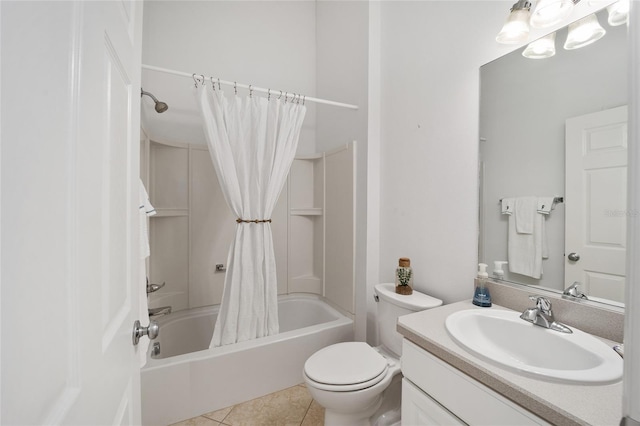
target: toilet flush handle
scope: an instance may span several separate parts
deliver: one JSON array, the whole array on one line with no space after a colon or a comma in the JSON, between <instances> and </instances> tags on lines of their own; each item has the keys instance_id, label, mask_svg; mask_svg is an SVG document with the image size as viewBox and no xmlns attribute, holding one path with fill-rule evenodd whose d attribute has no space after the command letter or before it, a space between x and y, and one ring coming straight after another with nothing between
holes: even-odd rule
<instances>
[{"instance_id":1,"label":"toilet flush handle","mask_svg":"<svg viewBox=\"0 0 640 426\"><path fill-rule=\"evenodd\" d=\"M374 300L375 302L379 302L379 296L375 293L373 294Z\"/></svg>"}]
</instances>

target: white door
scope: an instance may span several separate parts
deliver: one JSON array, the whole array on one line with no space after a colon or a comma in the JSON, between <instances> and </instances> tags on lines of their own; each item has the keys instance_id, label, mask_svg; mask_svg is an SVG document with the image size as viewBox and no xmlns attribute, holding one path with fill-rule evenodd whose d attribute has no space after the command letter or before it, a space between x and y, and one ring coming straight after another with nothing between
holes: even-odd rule
<instances>
[{"instance_id":1,"label":"white door","mask_svg":"<svg viewBox=\"0 0 640 426\"><path fill-rule=\"evenodd\" d=\"M591 298L602 298L624 303L627 204L626 200L627 164L627 107L623 106L577 117L566 120L566 229L565 252L565 287L576 281L583 283L583 291Z\"/></svg>"},{"instance_id":2,"label":"white door","mask_svg":"<svg viewBox=\"0 0 640 426\"><path fill-rule=\"evenodd\" d=\"M142 2L122 1L32 2L0 1L2 63L1 216L1 350L1 424L135 424L140 422L138 357L131 341L132 324L138 315L138 291L141 280L138 271L138 201L140 69Z\"/></svg>"}]
</instances>

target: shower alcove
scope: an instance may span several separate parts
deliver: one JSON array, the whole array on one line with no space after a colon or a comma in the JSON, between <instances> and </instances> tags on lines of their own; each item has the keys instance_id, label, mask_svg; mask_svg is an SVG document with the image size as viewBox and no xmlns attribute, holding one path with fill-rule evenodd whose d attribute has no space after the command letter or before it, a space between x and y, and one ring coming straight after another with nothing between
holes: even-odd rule
<instances>
[{"instance_id":1,"label":"shower alcove","mask_svg":"<svg viewBox=\"0 0 640 426\"><path fill-rule=\"evenodd\" d=\"M171 306L174 311L218 304L222 297L225 271L216 271L216 265L226 265L228 248L233 238L236 218L232 215L224 199L206 146L195 144L151 141L143 133L141 159L143 178L148 189L151 201L159 214L150 218L150 240L149 277L152 283L166 282L165 287L149 296L149 307ZM354 288L355 210L355 141L334 150L296 158L272 216L272 228L278 278L278 294L311 293L323 296L333 305L353 318L355 310Z\"/></svg>"}]
</instances>

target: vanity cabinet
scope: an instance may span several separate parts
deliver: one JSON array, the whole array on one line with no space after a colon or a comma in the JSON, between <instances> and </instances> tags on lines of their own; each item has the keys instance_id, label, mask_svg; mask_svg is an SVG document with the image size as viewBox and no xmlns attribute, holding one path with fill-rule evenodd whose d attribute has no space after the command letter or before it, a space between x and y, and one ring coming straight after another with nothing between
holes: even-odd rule
<instances>
[{"instance_id":1,"label":"vanity cabinet","mask_svg":"<svg viewBox=\"0 0 640 426\"><path fill-rule=\"evenodd\" d=\"M402 413L403 425L495 425L550 425L547 422L434 356L408 340L404 338L402 357L403 386L402 403Z\"/></svg>"},{"instance_id":2,"label":"vanity cabinet","mask_svg":"<svg viewBox=\"0 0 640 426\"><path fill-rule=\"evenodd\" d=\"M465 425L465 423L407 379L403 377L402 384L402 409L401 416L403 425L442 426Z\"/></svg>"}]
</instances>

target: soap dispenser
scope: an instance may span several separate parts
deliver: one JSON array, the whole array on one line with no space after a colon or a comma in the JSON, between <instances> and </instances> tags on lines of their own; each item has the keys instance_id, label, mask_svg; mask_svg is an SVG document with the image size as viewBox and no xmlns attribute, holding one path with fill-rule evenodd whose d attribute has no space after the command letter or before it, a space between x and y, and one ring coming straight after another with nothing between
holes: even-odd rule
<instances>
[{"instance_id":1,"label":"soap dispenser","mask_svg":"<svg viewBox=\"0 0 640 426\"><path fill-rule=\"evenodd\" d=\"M504 279L504 273L503 266L509 263L506 261L494 261L494 267L493 274L495 278L500 279Z\"/></svg>"},{"instance_id":2,"label":"soap dispenser","mask_svg":"<svg viewBox=\"0 0 640 426\"><path fill-rule=\"evenodd\" d=\"M492 306L490 293L488 287L487 288L488 273L486 272L487 264L481 263L480 262L477 277L475 280L475 286L474 295L472 303L475 305L483 307L488 307Z\"/></svg>"}]
</instances>

